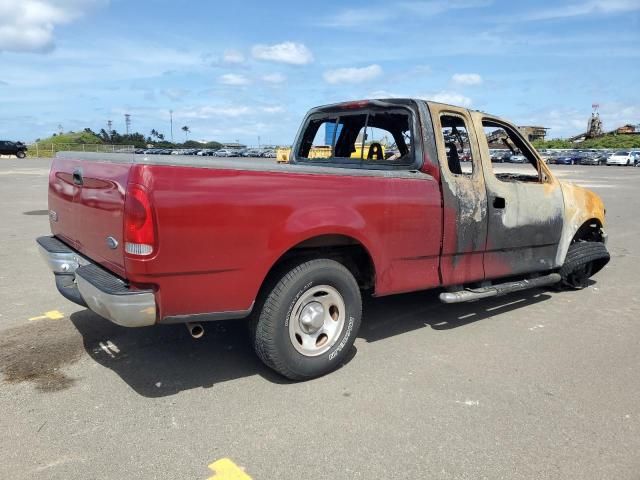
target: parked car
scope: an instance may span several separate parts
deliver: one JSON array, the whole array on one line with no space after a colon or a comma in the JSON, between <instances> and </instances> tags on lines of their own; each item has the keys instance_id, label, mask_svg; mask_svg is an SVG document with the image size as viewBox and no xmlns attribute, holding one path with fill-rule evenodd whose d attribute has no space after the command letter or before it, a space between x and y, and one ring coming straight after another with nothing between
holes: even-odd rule
<instances>
[{"instance_id":1,"label":"parked car","mask_svg":"<svg viewBox=\"0 0 640 480\"><path fill-rule=\"evenodd\" d=\"M230 157L234 156L233 150L229 149L221 148L214 152L214 156L219 157Z\"/></svg>"},{"instance_id":2,"label":"parked car","mask_svg":"<svg viewBox=\"0 0 640 480\"><path fill-rule=\"evenodd\" d=\"M348 359L362 319L362 295L371 293L377 296L439 288L441 302L452 303L482 299L534 287L558 284L579 289L608 262L603 201L594 192L557 179L514 125L487 113L415 99L348 102L316 108L307 113L291 151L290 164L221 161L205 167L195 159L177 164L169 157L153 156L142 162L121 162L116 155L61 152L52 160L48 191L51 235L36 240L62 295L118 325L133 327L184 322L196 339L204 333L203 321L249 318L252 346L265 364L292 380L305 380L329 373ZM475 133L485 128L502 128L519 147L531 168L531 175L493 172L486 144L474 150L473 169L485 174L463 175L456 149L448 149L443 138L451 128ZM364 127L382 130L395 141L399 156L388 158L349 158ZM341 122L328 157L316 158L311 153L315 136L337 118Z\"/></svg>"},{"instance_id":3,"label":"parked car","mask_svg":"<svg viewBox=\"0 0 640 480\"><path fill-rule=\"evenodd\" d=\"M606 161L608 157L605 153L597 152L593 152L584 156L581 161L581 164L586 165L602 165L606 164Z\"/></svg>"},{"instance_id":4,"label":"parked car","mask_svg":"<svg viewBox=\"0 0 640 480\"><path fill-rule=\"evenodd\" d=\"M522 155L518 154L517 154L509 157L509 162L512 163L526 163L527 161L526 157Z\"/></svg>"},{"instance_id":5,"label":"parked car","mask_svg":"<svg viewBox=\"0 0 640 480\"><path fill-rule=\"evenodd\" d=\"M14 155L19 158L25 158L28 148L24 143L5 140L0 140L0 155Z\"/></svg>"},{"instance_id":6,"label":"parked car","mask_svg":"<svg viewBox=\"0 0 640 480\"><path fill-rule=\"evenodd\" d=\"M245 157L259 157L262 155L263 151L259 149L247 149L247 150L243 152L242 156Z\"/></svg>"},{"instance_id":7,"label":"parked car","mask_svg":"<svg viewBox=\"0 0 640 480\"><path fill-rule=\"evenodd\" d=\"M640 161L640 151L634 151L630 152L634 157L634 166L637 166Z\"/></svg>"},{"instance_id":8,"label":"parked car","mask_svg":"<svg viewBox=\"0 0 640 480\"><path fill-rule=\"evenodd\" d=\"M635 156L629 151L617 151L610 156L607 160L607 165L618 165L631 166L635 164Z\"/></svg>"},{"instance_id":9,"label":"parked car","mask_svg":"<svg viewBox=\"0 0 640 480\"><path fill-rule=\"evenodd\" d=\"M555 157L554 162L555 164L566 165L580 165L583 160L584 156L579 153L569 153Z\"/></svg>"}]
</instances>

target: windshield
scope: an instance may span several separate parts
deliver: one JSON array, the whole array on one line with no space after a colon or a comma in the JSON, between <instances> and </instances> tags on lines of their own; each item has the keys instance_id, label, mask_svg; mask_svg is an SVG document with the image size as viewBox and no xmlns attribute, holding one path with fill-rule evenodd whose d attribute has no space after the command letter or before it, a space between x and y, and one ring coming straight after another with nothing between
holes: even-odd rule
<instances>
[{"instance_id":1,"label":"windshield","mask_svg":"<svg viewBox=\"0 0 640 480\"><path fill-rule=\"evenodd\" d=\"M627 156L629 153L630 152L620 151L613 154L616 156Z\"/></svg>"}]
</instances>

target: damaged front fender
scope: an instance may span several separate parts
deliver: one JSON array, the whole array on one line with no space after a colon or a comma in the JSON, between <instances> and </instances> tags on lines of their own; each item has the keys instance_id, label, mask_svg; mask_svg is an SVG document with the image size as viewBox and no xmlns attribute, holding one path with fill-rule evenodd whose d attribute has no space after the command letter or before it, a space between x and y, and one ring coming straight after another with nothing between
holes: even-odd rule
<instances>
[{"instance_id":1,"label":"damaged front fender","mask_svg":"<svg viewBox=\"0 0 640 480\"><path fill-rule=\"evenodd\" d=\"M562 234L557 252L556 265L563 265L570 246L579 231L586 225L595 224L599 229L603 229L605 224L605 209L601 198L593 192L587 189L568 182L560 182L563 194L564 202L564 217ZM600 234L602 241L606 240L606 235L603 230Z\"/></svg>"}]
</instances>

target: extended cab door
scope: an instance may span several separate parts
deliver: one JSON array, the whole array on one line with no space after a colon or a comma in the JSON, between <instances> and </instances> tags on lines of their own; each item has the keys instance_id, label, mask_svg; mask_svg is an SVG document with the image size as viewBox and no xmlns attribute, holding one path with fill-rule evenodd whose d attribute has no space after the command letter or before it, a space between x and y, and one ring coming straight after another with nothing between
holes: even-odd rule
<instances>
[{"instance_id":1,"label":"extended cab door","mask_svg":"<svg viewBox=\"0 0 640 480\"><path fill-rule=\"evenodd\" d=\"M487 279L524 273L549 270L557 266L555 260L563 224L563 197L560 185L534 150L513 126L497 118L478 112L472 112L483 160L482 164L488 200L487 250L484 257L484 268ZM493 143L491 147L501 147L510 152L508 145L528 160L523 164L503 163L492 165L489 153L488 135Z\"/></svg>"},{"instance_id":2,"label":"extended cab door","mask_svg":"<svg viewBox=\"0 0 640 480\"><path fill-rule=\"evenodd\" d=\"M443 235L440 266L443 285L454 285L484 280L483 258L487 234L487 202L482 165L476 134L469 112L465 109L428 102L432 119L440 168L443 208Z\"/></svg>"}]
</instances>

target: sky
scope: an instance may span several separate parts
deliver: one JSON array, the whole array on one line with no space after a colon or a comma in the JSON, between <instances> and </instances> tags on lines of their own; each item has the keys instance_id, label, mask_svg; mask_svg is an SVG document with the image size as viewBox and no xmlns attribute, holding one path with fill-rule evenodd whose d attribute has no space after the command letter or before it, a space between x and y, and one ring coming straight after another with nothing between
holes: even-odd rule
<instances>
[{"instance_id":1,"label":"sky","mask_svg":"<svg viewBox=\"0 0 640 480\"><path fill-rule=\"evenodd\" d=\"M175 141L185 140L180 127L189 126L191 139L252 144L291 144L306 110L318 105L362 98L418 97L472 108L499 115L517 124L549 126L549 139L584 133L593 104L599 104L605 130L640 121L640 0L532 1L474 0L333 1L300 2L296 1L56 0L0 0L0 139L31 141L51 135L61 126L66 131L106 128L108 119L119 133L125 130L124 113L131 114L132 130L148 135L153 128L170 137L169 110L173 111Z\"/></svg>"}]
</instances>

